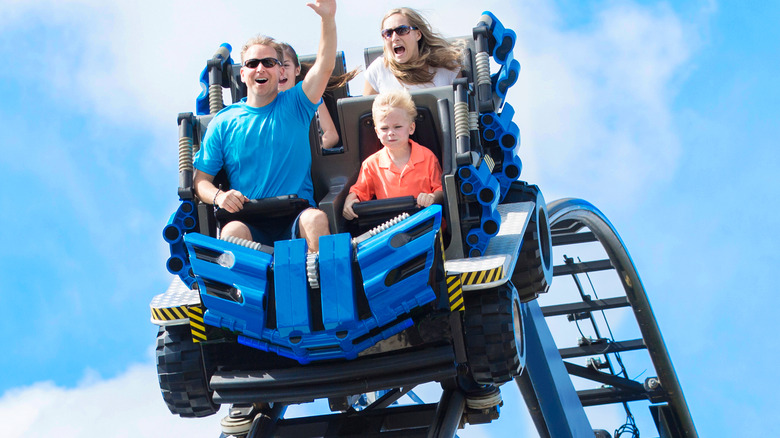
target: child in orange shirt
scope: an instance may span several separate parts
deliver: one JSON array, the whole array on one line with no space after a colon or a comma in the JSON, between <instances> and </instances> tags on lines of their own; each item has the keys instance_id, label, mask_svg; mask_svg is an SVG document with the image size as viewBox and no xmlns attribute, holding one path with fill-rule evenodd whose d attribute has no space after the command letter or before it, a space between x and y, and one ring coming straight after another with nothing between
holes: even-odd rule
<instances>
[{"instance_id":1,"label":"child in orange shirt","mask_svg":"<svg viewBox=\"0 0 780 438\"><path fill-rule=\"evenodd\" d=\"M441 181L442 170L437 158L429 149L409 139L415 128L416 107L409 93L405 90L394 90L378 95L373 102L372 111L376 134L384 147L370 156L362 163L360 173L356 182L351 188L344 205L343 214L346 219L353 219L357 217L352 207L357 202L370 200L374 195L378 199L407 196L415 196L419 207L425 207L444 201Z\"/></svg>"}]
</instances>

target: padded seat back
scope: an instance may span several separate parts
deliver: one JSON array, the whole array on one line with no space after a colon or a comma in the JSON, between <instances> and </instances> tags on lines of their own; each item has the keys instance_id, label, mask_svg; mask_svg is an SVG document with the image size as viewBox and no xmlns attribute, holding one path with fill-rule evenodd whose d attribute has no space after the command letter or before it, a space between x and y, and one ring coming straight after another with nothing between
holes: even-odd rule
<instances>
[{"instance_id":1,"label":"padded seat back","mask_svg":"<svg viewBox=\"0 0 780 438\"><path fill-rule=\"evenodd\" d=\"M411 93L418 110L415 133L410 138L432 150L439 160L445 173L452 172L453 166L452 147L454 143L454 120L450 110L454 97L452 87L438 87L421 90L416 90ZM338 106L345 151L345 162L349 162L352 167L352 173L349 178L353 182L363 160L380 149L381 145L374 130L371 109L375 95L339 100Z\"/></svg>"},{"instance_id":2,"label":"padded seat back","mask_svg":"<svg viewBox=\"0 0 780 438\"><path fill-rule=\"evenodd\" d=\"M409 137L421 145L426 147L432 151L441 163L441 146L439 137L436 133L436 128L431 111L427 108L417 106L418 115L415 119L415 132ZM360 122L359 143L360 150L359 154L361 162L382 148L381 143L376 134L374 123L371 112L361 116Z\"/></svg>"},{"instance_id":3,"label":"padded seat back","mask_svg":"<svg viewBox=\"0 0 780 438\"><path fill-rule=\"evenodd\" d=\"M345 229L346 225L341 213L344 198L350 187L356 181L361 164L365 159L382 147L375 133L371 109L375 95L339 100L338 105L339 117L342 127L344 146L344 153L339 166L340 176L343 187L338 201L333 204L334 220L338 221L338 229ZM445 174L452 174L456 168L453 153L455 141L453 126L454 122L451 110L454 94L451 86L412 91L411 94L418 111L415 133L410 138L433 151L439 160Z\"/></svg>"}]
</instances>

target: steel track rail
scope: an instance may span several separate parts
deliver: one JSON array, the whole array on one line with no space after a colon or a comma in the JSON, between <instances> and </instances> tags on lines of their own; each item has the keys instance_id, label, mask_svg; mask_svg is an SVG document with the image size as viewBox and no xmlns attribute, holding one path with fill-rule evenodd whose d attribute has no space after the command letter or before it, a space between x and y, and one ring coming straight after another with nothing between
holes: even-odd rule
<instances>
[{"instance_id":1,"label":"steel track rail","mask_svg":"<svg viewBox=\"0 0 780 438\"><path fill-rule=\"evenodd\" d=\"M636 268L622 240L613 225L600 210L585 200L573 198L565 198L547 204L553 237L558 224L560 230L566 232L576 231L586 226L601 244L606 252L619 277L638 324L652 361L662 385L666 401L679 419L684 438L699 438L681 387L664 341Z\"/></svg>"}]
</instances>

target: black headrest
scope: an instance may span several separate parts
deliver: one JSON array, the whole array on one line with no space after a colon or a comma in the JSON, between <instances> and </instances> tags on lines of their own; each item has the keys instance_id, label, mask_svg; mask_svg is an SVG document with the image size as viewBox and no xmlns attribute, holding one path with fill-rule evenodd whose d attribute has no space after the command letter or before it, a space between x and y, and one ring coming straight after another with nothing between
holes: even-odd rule
<instances>
[{"instance_id":1,"label":"black headrest","mask_svg":"<svg viewBox=\"0 0 780 438\"><path fill-rule=\"evenodd\" d=\"M432 151L441 162L441 147L436 130L436 126L431 111L426 107L419 107L418 105L417 110L418 114L415 120L415 132L409 137L421 145L426 147ZM374 130L374 123L370 112L361 116L359 125L360 159L362 161L372 154L380 150L382 146Z\"/></svg>"}]
</instances>

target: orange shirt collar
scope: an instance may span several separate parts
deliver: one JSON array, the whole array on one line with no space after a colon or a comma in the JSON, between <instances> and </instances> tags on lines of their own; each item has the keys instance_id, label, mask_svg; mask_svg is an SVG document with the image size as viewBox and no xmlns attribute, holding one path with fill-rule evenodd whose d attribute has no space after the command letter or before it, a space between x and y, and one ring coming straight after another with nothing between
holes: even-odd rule
<instances>
[{"instance_id":1,"label":"orange shirt collar","mask_svg":"<svg viewBox=\"0 0 780 438\"><path fill-rule=\"evenodd\" d=\"M409 141L411 148L411 152L410 157L406 165L411 168L415 168L415 164L423 162L425 158L423 154L420 150L422 146L410 139ZM378 167L381 168L392 169L393 164L386 147L382 146L382 151L383 153L379 155L377 163Z\"/></svg>"}]
</instances>

